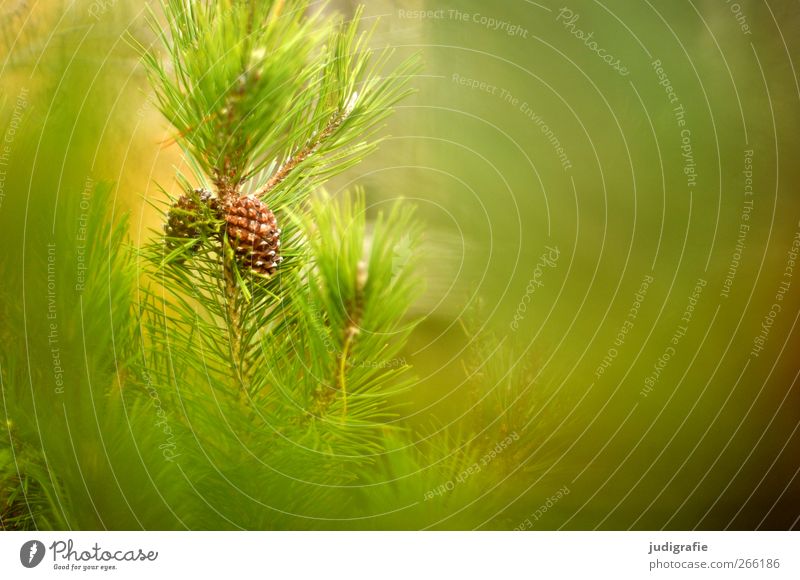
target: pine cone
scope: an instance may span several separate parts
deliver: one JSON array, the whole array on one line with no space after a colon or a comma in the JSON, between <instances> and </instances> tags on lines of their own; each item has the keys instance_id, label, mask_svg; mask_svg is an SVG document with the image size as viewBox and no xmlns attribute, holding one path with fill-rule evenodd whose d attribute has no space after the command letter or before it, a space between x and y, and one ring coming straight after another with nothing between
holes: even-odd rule
<instances>
[{"instance_id":1,"label":"pine cone","mask_svg":"<svg viewBox=\"0 0 800 580\"><path fill-rule=\"evenodd\" d=\"M208 226L209 220L216 216L218 209L218 201L211 192L204 189L196 189L189 193L182 195L170 208L164 228L167 239L167 245L170 249L174 249L183 244L182 240L195 239L196 243L189 247L190 251L196 251L199 247L201 234L208 235L208 231L203 228Z\"/></svg>"},{"instance_id":2,"label":"pine cone","mask_svg":"<svg viewBox=\"0 0 800 580\"><path fill-rule=\"evenodd\" d=\"M262 202L254 197L247 197L232 198L225 203L224 218L228 238L233 248L240 266L262 276L270 276L275 273L278 265L283 259L279 256L281 230L277 228L276 218L272 211Z\"/></svg>"}]
</instances>

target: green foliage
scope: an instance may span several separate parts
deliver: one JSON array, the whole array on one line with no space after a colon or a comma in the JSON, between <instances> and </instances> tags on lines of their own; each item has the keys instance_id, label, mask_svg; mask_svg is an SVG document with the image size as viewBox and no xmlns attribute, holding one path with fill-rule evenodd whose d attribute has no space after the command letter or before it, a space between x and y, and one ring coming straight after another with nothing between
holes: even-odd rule
<instances>
[{"instance_id":1,"label":"green foliage","mask_svg":"<svg viewBox=\"0 0 800 580\"><path fill-rule=\"evenodd\" d=\"M143 252L157 277L143 302L143 335L146 339L141 370L134 374L147 377L147 387L155 390L172 423L180 456L175 459L182 471L194 474L206 497L219 497L226 520L203 509L204 519L193 524L202 527L283 527L293 521L277 514L323 513L342 504L329 498L335 486L354 482L358 466L367 464L381 451L384 425L391 416L391 394L409 383L407 366L397 364L399 351L412 326L402 320L417 286L413 260L393 270L386 260L400 236L416 236L411 211L400 203L375 221L367 247L363 193L334 202L323 196L312 203L307 213L297 217L298 242L308 246L305 267L283 272L275 280L249 280L251 299L237 301L240 329L238 355L234 357L222 278L223 257L200 254L182 264L163 263L161 246L155 243ZM235 489L247 506L232 514L230 497Z\"/></svg>"},{"instance_id":2,"label":"green foliage","mask_svg":"<svg viewBox=\"0 0 800 580\"><path fill-rule=\"evenodd\" d=\"M396 247L406 239L416 248L419 229L409 208L401 203L395 205L387 214L379 213L372 229L369 256L363 256L366 228L364 195L359 193L354 199L347 195L338 203L324 196L314 200L307 222L311 252L314 258L314 267L307 275L308 293L299 295L299 305L312 332L311 358L316 361L332 360L317 370L335 378L330 385L320 385L315 395L326 401L339 390L342 397L335 397L327 410L355 420L361 415L366 423L378 407L378 400L386 396L382 388L383 383L406 370L405 365L398 365L400 348L413 325L403 322L399 314L407 310L418 286L417 261L411 259L402 264L393 263L392 256Z\"/></svg>"},{"instance_id":3,"label":"green foliage","mask_svg":"<svg viewBox=\"0 0 800 580\"><path fill-rule=\"evenodd\" d=\"M522 523L518 513L533 513L539 506L539 499L529 493L532 489L556 489L564 483L564 469L554 468L565 447L564 432L570 432L569 413L553 385L540 383L536 378L537 363L522 343L475 325L476 321L469 318L463 325L470 344L464 366L470 401L469 409L460 417L448 424L435 424L422 432L393 434L386 440L386 451L375 464L361 473L362 488L357 507L370 515L369 525L377 529L511 529ZM484 309L480 305L469 312L469 317L481 317Z\"/></svg>"},{"instance_id":4,"label":"green foliage","mask_svg":"<svg viewBox=\"0 0 800 580\"><path fill-rule=\"evenodd\" d=\"M159 35L168 50L168 67L154 54L145 54L165 115L175 126L181 143L221 198L242 194L243 182L266 166L272 174L258 190L280 221L283 260L275 276L266 279L242 269L233 256L221 215L202 209L197 212L198 238L164 244L161 235L140 250L148 281L140 296L142 351L135 377L144 377L138 387L156 393L169 423L176 450L175 463L211 509L188 510L200 517L190 527L275 528L297 526L297 518L334 517L347 503L339 490L356 481L359 470L383 450L386 422L393 418L392 395L409 385L409 370L398 355L413 325L403 320L418 287L413 258L399 264L392 259L399 243L414 248L419 232L410 209L401 204L375 216L369 228L363 191L332 200L324 192L308 197L324 180L361 159L375 144L366 140L404 92L405 75L412 62L382 78L378 73L389 53L374 57L366 45L368 35L358 33L359 18L345 24L317 15L308 16L305 2L294 3L290 15L281 1L259 5L225 2L197 4L173 0L164 5L170 32ZM232 493L242 502L231 504Z\"/></svg>"},{"instance_id":5,"label":"green foliage","mask_svg":"<svg viewBox=\"0 0 800 580\"><path fill-rule=\"evenodd\" d=\"M151 19L159 40L168 57L165 63L156 52L144 51L144 60L158 95L161 110L177 131L176 138L193 156L201 169L221 191L238 191L243 182L267 168L272 174L261 193L276 189L269 198L278 204L284 203L282 195L297 200L297 187L302 179L305 194L333 174L353 165L375 146L364 140L404 94L405 75L415 65L411 60L386 76L379 75L390 53L385 52L375 57L367 45L369 34L359 32L359 14L350 23L338 22L320 14L310 14L309 1L267 1L263 2L167 0L163 5L168 28L162 29L155 14Z\"/></svg>"},{"instance_id":6,"label":"green foliage","mask_svg":"<svg viewBox=\"0 0 800 580\"><path fill-rule=\"evenodd\" d=\"M127 231L125 222L111 213L112 188L106 184L89 185L77 198L86 202L65 207L54 228L44 215L33 216L30 225L39 244L25 280L28 299L21 303L4 292L3 303L11 306L7 320L22 331L20 340L9 342L0 354L0 374L2 385L2 416L8 436L3 438L3 500L16 521L14 527L98 529L108 527L132 529L157 526L159 506L151 500L165 466L152 436L157 433L147 399L126 392L137 346L133 305L136 283L136 267L124 242Z\"/></svg>"},{"instance_id":7,"label":"green foliage","mask_svg":"<svg viewBox=\"0 0 800 580\"><path fill-rule=\"evenodd\" d=\"M53 528L56 523L50 520L51 516L49 498L44 494L47 487L41 484L43 477L40 472L41 457L37 456L34 450L17 440L14 433L15 429L13 422L7 420L5 425L10 444L0 447L0 530L32 530L40 527Z\"/></svg>"},{"instance_id":8,"label":"green foliage","mask_svg":"<svg viewBox=\"0 0 800 580\"><path fill-rule=\"evenodd\" d=\"M116 209L113 187L87 179L82 190L66 187L57 213L31 211L27 270L6 272L24 290L25 304L0 287L0 339L11 346L0 352L0 382L6 435L0 445L0 516L4 529L238 529L471 527L480 525L502 508L484 496L498 481L462 475L509 431L479 411L421 437L404 429L397 401L415 382L402 350L416 323L406 315L420 288L420 223L402 199L383 211L368 210L365 193L358 189L331 198L321 187L329 177L352 166L376 147L379 124L403 95L413 60L385 73L391 53L371 51L358 17L347 23L309 10L308 3L165 0L163 31L153 15L161 52L143 52L163 113L172 124L194 174L177 176L182 191L212 185L223 200L251 191L269 205L280 224L283 262L272 277L255 276L234 259L222 214L208 206L184 217L196 219L197 239L167 238L158 230L142 247L127 248L127 222ZM517 381L498 399L477 395L478 400L519 409L517 393L528 384ZM491 475L504 481L516 471L504 457ZM471 373L485 387L495 380L483 367ZM447 493L430 494L460 477L465 482ZM488 364L497 372L508 360L498 357ZM18 225L11 222L3 235L19 236ZM15 344L11 329L22 329L24 342ZM41 181L42 191L58 190L52 182ZM164 211L176 201L164 191ZM523 411L514 424L535 419ZM56 312L55 344L49 313Z\"/></svg>"}]
</instances>

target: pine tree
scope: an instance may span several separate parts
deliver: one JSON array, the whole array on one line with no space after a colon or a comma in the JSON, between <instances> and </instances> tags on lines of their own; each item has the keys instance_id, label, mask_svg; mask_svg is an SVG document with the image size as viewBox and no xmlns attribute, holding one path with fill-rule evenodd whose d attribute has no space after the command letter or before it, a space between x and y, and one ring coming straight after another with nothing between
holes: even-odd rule
<instances>
[{"instance_id":1,"label":"pine tree","mask_svg":"<svg viewBox=\"0 0 800 580\"><path fill-rule=\"evenodd\" d=\"M420 289L420 226L412 207L401 201L385 212L369 212L366 192L358 188L332 197L324 189L326 180L356 165L379 145L382 122L409 90L406 81L417 65L414 59L396 64L391 52L371 49L358 11L350 22L314 9L306 1L163 0L162 10L150 13L155 47L133 39L189 170L176 176L177 188L165 186L157 203L164 223L142 247L128 247L126 222L115 210L112 185L87 181L83 191L64 193L58 219L37 211L29 229L37 235L26 272L4 271L13 282L0 289L0 317L12 324L0 327L0 386L7 437L0 448L0 529L344 529L515 527L506 496L520 498L529 485L524 475L541 441L539 406L544 397L525 372L510 372L525 355L492 337L469 336L483 346L466 354L468 378L475 396L469 414L421 431L400 420L399 399L415 382L402 350L416 323L407 314ZM57 312L57 361L50 340L49 308ZM81 256L80 291L75 286L74 256ZM12 291L20 285L32 296L25 303ZM63 388L53 384L55 368L65 376ZM50 244L55 247L56 267L49 269ZM16 280L30 271L48 275ZM475 470L489 456L492 468ZM25 332L25 341L14 340L14 331Z\"/></svg>"},{"instance_id":2,"label":"pine tree","mask_svg":"<svg viewBox=\"0 0 800 580\"><path fill-rule=\"evenodd\" d=\"M178 178L185 192L166 209L166 241L159 238L141 251L151 281L142 298L143 349L140 373L165 403L184 412L177 436L185 460L208 472L210 498L233 486L274 511L313 515L335 487L354 482L359 468L382 450L393 394L409 384L408 368L392 364L412 327L402 320L419 285L412 258L399 265L392 259L398 244L413 248L419 235L410 208L402 204L377 216L368 233L364 191L347 192L333 200L321 188L326 180L356 164L377 146L376 132L394 104L409 92L405 82L415 63L411 59L388 71L389 52L369 49L369 33L360 32L360 10L350 22L312 11L308 2L165 1L166 30L154 14L152 20L163 50L143 51L164 117L169 120L194 172ZM280 521L251 509L245 527L280 527ZM254 475L253 460L264 465Z\"/></svg>"}]
</instances>

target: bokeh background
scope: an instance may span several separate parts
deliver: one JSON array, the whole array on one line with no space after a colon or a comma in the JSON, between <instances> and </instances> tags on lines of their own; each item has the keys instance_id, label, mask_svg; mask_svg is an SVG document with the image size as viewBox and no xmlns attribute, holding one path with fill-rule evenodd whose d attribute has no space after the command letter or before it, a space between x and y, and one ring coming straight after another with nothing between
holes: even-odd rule
<instances>
[{"instance_id":1,"label":"bokeh background","mask_svg":"<svg viewBox=\"0 0 800 580\"><path fill-rule=\"evenodd\" d=\"M800 80L800 3L788 0L625 0L588 1L372 0L365 15L376 22L375 44L394 46L398 58L419 51L425 66L411 81L417 91L387 123L389 137L368 161L328 184L332 193L361 183L373 209L399 196L417 204L426 232L422 258L427 291L415 308L424 318L405 354L419 381L404 398L405 424L421 429L458 422L472 404L469 370L498 354L474 346L486 335L514 345L491 379L499 390L512 374L533 396L542 445L525 463L525 479L510 488L486 487L486 494L503 494L503 527L535 529L786 529L800 526L800 417L798 317L800 313ZM158 183L169 189L182 158L153 102L146 78L126 35L151 41L143 20L145 3L129 1L4 0L0 5L0 258L1 270L0 337L5 344L25 342L28 361L47 360L43 343L47 311L43 278L49 241L66 215L75 220L87 183L112 182L113 214L128 213L132 246L143 244L160 224ZM463 526L458 519L428 521L417 513L412 527ZM351 14L357 3L339 1L326 8ZM453 515L473 508L467 501L448 509Z\"/></svg>"}]
</instances>

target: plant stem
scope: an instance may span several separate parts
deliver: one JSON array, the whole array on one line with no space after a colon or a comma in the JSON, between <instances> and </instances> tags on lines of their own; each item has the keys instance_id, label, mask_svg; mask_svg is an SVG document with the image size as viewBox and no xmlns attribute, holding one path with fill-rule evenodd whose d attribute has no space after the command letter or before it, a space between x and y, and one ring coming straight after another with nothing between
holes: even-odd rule
<instances>
[{"instance_id":1,"label":"plant stem","mask_svg":"<svg viewBox=\"0 0 800 580\"><path fill-rule=\"evenodd\" d=\"M228 328L230 350L233 369L240 388L240 399L244 402L246 401L247 389L242 370L241 344L242 328L242 322L240 314L240 306L239 293L236 276L234 259L230 252L225 251L223 262L225 289L225 298L226 320ZM226 246L228 241L223 241Z\"/></svg>"},{"instance_id":2,"label":"plant stem","mask_svg":"<svg viewBox=\"0 0 800 580\"><path fill-rule=\"evenodd\" d=\"M304 161L318 150L321 146L341 125L349 115L349 111L345 109L334 113L323 130L319 134L316 139L302 147L289 158L270 178L265 185L255 193L255 197L262 197L268 193L282 182Z\"/></svg>"},{"instance_id":3,"label":"plant stem","mask_svg":"<svg viewBox=\"0 0 800 580\"><path fill-rule=\"evenodd\" d=\"M346 376L346 370L350 348L353 338L358 330L351 324L346 331L347 334L339 366L339 372L337 384L337 388L342 392L343 408L342 415L346 418L347 410L347 399Z\"/></svg>"},{"instance_id":4,"label":"plant stem","mask_svg":"<svg viewBox=\"0 0 800 580\"><path fill-rule=\"evenodd\" d=\"M336 383L337 388L342 392L343 404L343 418L347 413L347 397L346 370L352 345L356 336L360 331L360 326L363 315L364 289L367 278L367 273L366 264L361 260L357 266L355 285L355 294L351 306L347 313L349 321L345 329L345 339L339 365L338 373Z\"/></svg>"}]
</instances>

